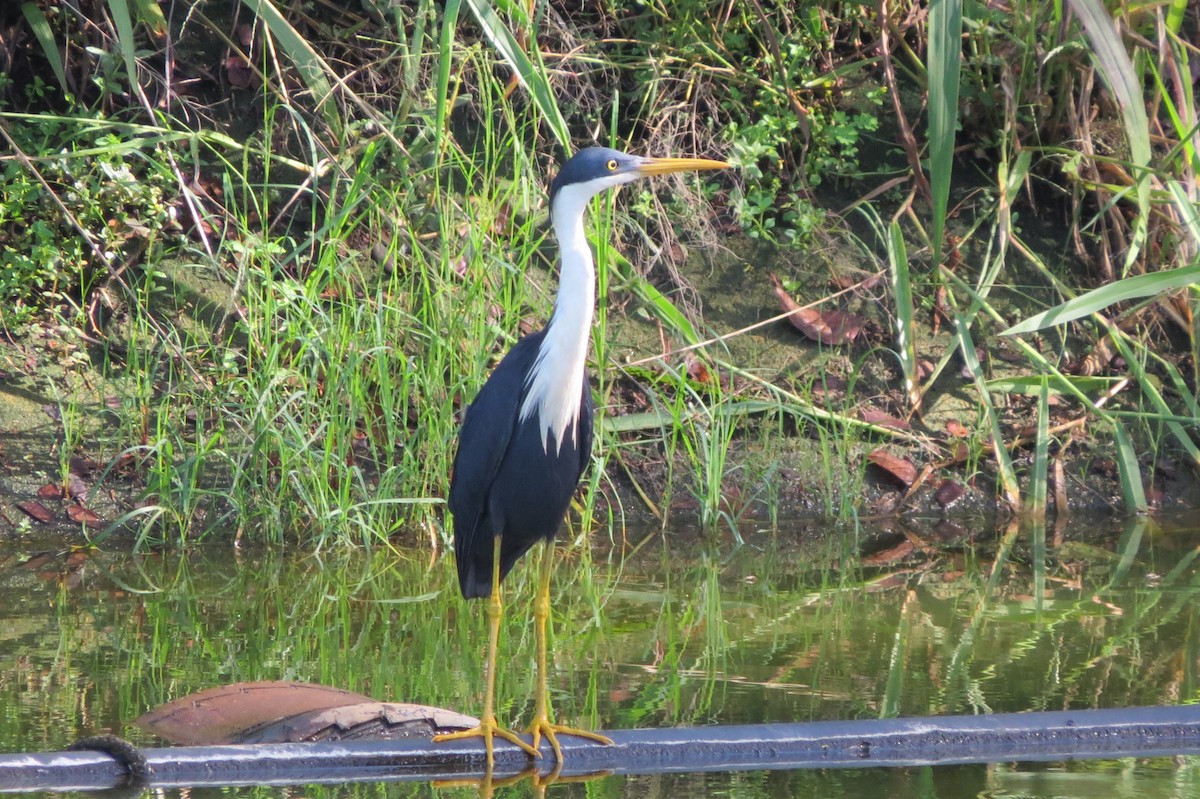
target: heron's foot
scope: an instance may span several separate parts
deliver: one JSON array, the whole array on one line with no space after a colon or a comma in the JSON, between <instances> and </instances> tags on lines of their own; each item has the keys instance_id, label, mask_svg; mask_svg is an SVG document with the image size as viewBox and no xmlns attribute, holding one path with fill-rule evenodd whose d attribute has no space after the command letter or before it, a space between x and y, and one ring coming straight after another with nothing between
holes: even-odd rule
<instances>
[{"instance_id":1,"label":"heron's foot","mask_svg":"<svg viewBox=\"0 0 1200 799\"><path fill-rule=\"evenodd\" d=\"M495 738L498 737L517 746L534 758L540 757L539 750L524 740L515 732L499 726L494 718L483 718L478 726L465 730L449 733L438 734L433 737L434 743L472 738L484 738L487 755L487 764L489 769L493 766L494 760L493 748Z\"/></svg>"},{"instance_id":2,"label":"heron's foot","mask_svg":"<svg viewBox=\"0 0 1200 799\"><path fill-rule=\"evenodd\" d=\"M603 735L590 731L552 723L547 714L543 712L535 715L534 719L527 731L532 735L534 749L539 747L541 738L545 737L552 747L557 763L561 764L563 760L562 750L557 735L568 735L585 738L604 745L612 745L614 741Z\"/></svg>"}]
</instances>

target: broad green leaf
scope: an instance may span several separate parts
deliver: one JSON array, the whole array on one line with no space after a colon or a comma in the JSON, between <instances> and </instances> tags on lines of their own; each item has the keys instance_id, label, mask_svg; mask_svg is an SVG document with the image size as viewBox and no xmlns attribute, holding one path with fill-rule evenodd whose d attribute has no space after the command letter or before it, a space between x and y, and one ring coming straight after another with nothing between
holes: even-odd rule
<instances>
[{"instance_id":1,"label":"broad green leaf","mask_svg":"<svg viewBox=\"0 0 1200 799\"><path fill-rule=\"evenodd\" d=\"M930 186L932 194L931 242L935 267L940 265L946 215L952 174L957 118L962 46L962 0L931 0L929 6L928 29L928 135L930 151Z\"/></svg>"},{"instance_id":2,"label":"broad green leaf","mask_svg":"<svg viewBox=\"0 0 1200 799\"><path fill-rule=\"evenodd\" d=\"M1031 332L1050 326L1069 322L1119 302L1147 297L1200 283L1200 263L1180 268L1126 278L1090 291L1058 306L1029 318L1003 331L1001 335L1012 335Z\"/></svg>"},{"instance_id":3,"label":"broad green leaf","mask_svg":"<svg viewBox=\"0 0 1200 799\"><path fill-rule=\"evenodd\" d=\"M1051 394L1062 394L1075 395L1079 393L1100 393L1106 391L1125 378L1121 377L1052 375L1028 375L1020 376L995 378L985 381L988 390L1000 393L1011 393L1037 396L1044 385Z\"/></svg>"}]
</instances>

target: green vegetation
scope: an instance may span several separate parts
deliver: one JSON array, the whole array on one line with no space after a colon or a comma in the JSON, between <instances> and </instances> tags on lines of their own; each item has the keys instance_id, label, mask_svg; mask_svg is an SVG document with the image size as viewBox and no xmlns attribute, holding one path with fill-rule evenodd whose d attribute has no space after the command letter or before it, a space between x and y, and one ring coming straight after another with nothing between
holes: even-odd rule
<instances>
[{"instance_id":1,"label":"green vegetation","mask_svg":"<svg viewBox=\"0 0 1200 799\"><path fill-rule=\"evenodd\" d=\"M86 454L129 488L99 531L132 527L139 543L194 540L215 532L329 545L378 543L400 533L437 543L458 413L516 337L548 316L555 271L544 218L544 182L565 150L592 140L654 154L722 155L741 167L737 176L660 182L593 208L602 301L592 355L602 422L592 480L580 503L587 521L696 509L705 525L732 531L761 504L773 519L789 500L778 482L821 488L818 510L841 519L896 509L942 472L1036 518L1065 507L1068 473L1086 485L1093 462L1110 460L1127 511L1150 510L1164 475L1200 467L1197 162L1189 7L1177 0L1157 14L1092 0L1050 4L1019 0L1008 10L953 1L887 4L887 20L862 3L607 3L587 9L476 0L340 7L256 0L190 7L97 0L71 6L33 0L0 13L25 36L0 87L0 324L16 344L45 338L89 353L53 374L9 352L0 366L59 404L52 480L69 485L74 456ZM779 363L760 362L747 325L775 313L766 260L814 311L802 341L780 323L765 331L790 349ZM931 468L894 498L863 499L868 454L886 445ZM720 326L701 312L737 295L758 302ZM83 368L99 367L115 397L81 390Z\"/></svg>"}]
</instances>

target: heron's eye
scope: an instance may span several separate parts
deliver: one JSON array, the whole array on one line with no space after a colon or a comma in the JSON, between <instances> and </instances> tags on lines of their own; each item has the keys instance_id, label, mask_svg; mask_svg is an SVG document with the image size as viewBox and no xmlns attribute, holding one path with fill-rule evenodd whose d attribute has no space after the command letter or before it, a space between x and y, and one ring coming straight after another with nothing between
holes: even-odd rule
<instances>
[{"instance_id":1,"label":"heron's eye","mask_svg":"<svg viewBox=\"0 0 1200 799\"><path fill-rule=\"evenodd\" d=\"M615 171L618 167L618 163L615 159L611 159L606 162L606 167L610 172Z\"/></svg>"}]
</instances>

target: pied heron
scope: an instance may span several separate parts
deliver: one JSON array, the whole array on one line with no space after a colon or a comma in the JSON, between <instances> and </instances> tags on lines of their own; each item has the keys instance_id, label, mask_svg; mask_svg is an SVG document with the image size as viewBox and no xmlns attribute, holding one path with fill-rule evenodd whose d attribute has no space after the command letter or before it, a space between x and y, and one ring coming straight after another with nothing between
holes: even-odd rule
<instances>
[{"instance_id":1,"label":"pied heron","mask_svg":"<svg viewBox=\"0 0 1200 799\"><path fill-rule=\"evenodd\" d=\"M556 733L583 736L606 744L612 741L599 734L556 724L551 719L547 683L547 625L553 541L589 459L593 433L593 403L585 369L595 298L595 266L584 228L584 213L590 199L602 191L645 177L684 171L728 168L728 163L706 159L642 157L592 146L577 153L562 166L550 189L550 215L561 256L559 287L550 321L544 329L523 337L501 361L467 409L454 462L448 505L453 516L455 555L460 587L464 598L488 598L489 636L484 707L479 728L437 736L436 741L483 736L489 769L493 761L493 737L502 737L536 758L541 737L547 738L559 763L563 757ZM517 560L538 541L546 542L534 611L537 654L537 693L531 727L532 746L497 723L493 710L499 629L502 611L500 583Z\"/></svg>"}]
</instances>

